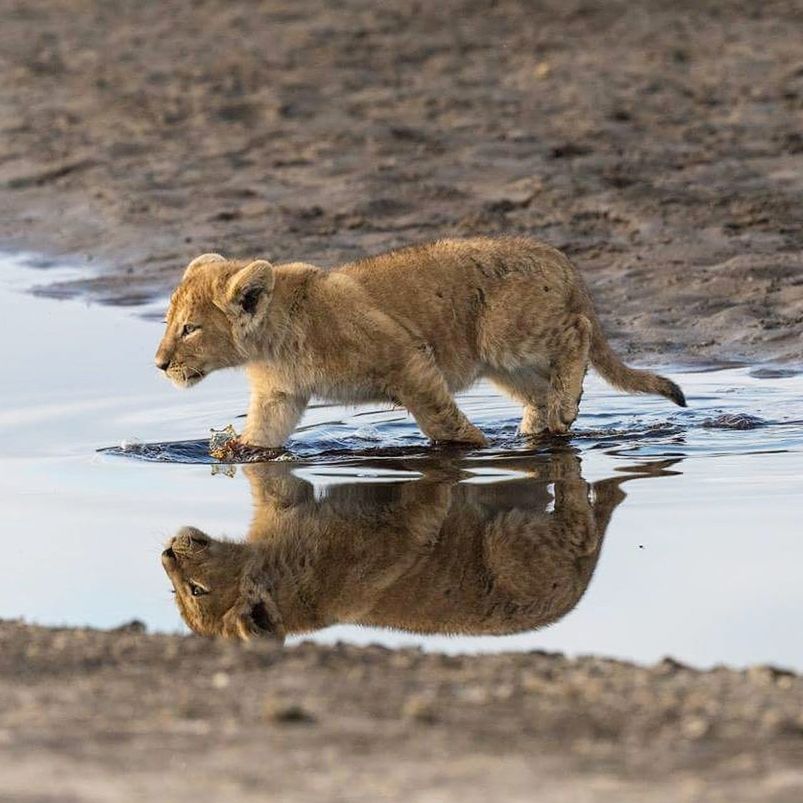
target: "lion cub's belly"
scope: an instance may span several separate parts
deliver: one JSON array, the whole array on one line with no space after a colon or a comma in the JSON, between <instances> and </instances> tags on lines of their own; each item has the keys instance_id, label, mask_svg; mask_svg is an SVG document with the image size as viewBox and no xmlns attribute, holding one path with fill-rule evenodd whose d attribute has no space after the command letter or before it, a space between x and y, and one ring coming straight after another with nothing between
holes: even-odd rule
<instances>
[{"instance_id":1,"label":"lion cub's belly","mask_svg":"<svg viewBox=\"0 0 803 803\"><path fill-rule=\"evenodd\" d=\"M351 404L362 403L390 403L398 406L400 401L389 393L383 378L356 377L352 376L347 379L327 380L319 377L314 392L316 397L331 403ZM460 366L445 366L438 364L451 393L456 393L467 389L477 382L485 374L482 364L465 360Z\"/></svg>"},{"instance_id":2,"label":"lion cub's belly","mask_svg":"<svg viewBox=\"0 0 803 803\"><path fill-rule=\"evenodd\" d=\"M394 399L377 385L367 382L359 383L323 383L316 388L315 396L327 402L345 404L372 403L398 403Z\"/></svg>"}]
</instances>

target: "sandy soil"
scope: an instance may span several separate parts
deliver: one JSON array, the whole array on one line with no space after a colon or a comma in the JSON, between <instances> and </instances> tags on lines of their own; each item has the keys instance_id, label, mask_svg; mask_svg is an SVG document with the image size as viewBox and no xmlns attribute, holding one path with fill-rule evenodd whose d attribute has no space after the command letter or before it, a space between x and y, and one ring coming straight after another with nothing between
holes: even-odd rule
<instances>
[{"instance_id":1,"label":"sandy soil","mask_svg":"<svg viewBox=\"0 0 803 803\"><path fill-rule=\"evenodd\" d=\"M583 269L614 342L632 359L647 361L803 360L803 53L803 13L795 0L508 1L280 2L4 0L0 9L0 243L76 260L88 278L43 290L60 296L86 292L110 304L136 304L166 292L188 259L205 250L331 264L390 247L445 236L524 231L563 247ZM0 626L0 802L182 800L344 800L469 801L486 799L559 801L800 800L803 795L803 680L771 669L697 673L670 663L647 669L592 658L575 661L543 654L456 659L372 649L305 647L286 651L126 632L54 631L3 622Z\"/></svg>"},{"instance_id":2,"label":"sandy soil","mask_svg":"<svg viewBox=\"0 0 803 803\"><path fill-rule=\"evenodd\" d=\"M668 661L646 669L596 658L571 659L542 653L497 655L477 659L344 646L330 648L309 644L286 650L266 644L240 646L188 637L145 635L137 632L61 631L0 622L0 801L141 801L251 800L548 801L799 801L803 792L803 678L764 666L741 673L723 669L701 673Z\"/></svg>"},{"instance_id":3,"label":"sandy soil","mask_svg":"<svg viewBox=\"0 0 803 803\"><path fill-rule=\"evenodd\" d=\"M595 2L591 0L395 2L300 0L264 3L179 0L158 3L42 0L5 0L0 13L0 242L73 256L94 270L92 278L50 292L90 291L110 303L135 303L167 290L189 258L205 250L330 264L393 246L448 235L528 231L567 250L587 275L610 333L629 356L657 363L730 358L803 360L803 138L803 16L799 0L665 0Z\"/></svg>"}]
</instances>

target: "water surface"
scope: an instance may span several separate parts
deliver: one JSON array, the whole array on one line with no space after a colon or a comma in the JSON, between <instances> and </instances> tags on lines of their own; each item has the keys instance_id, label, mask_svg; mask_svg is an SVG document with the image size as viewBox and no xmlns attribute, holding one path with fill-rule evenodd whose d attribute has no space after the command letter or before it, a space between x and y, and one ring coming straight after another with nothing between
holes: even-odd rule
<instances>
[{"instance_id":1,"label":"water surface","mask_svg":"<svg viewBox=\"0 0 803 803\"><path fill-rule=\"evenodd\" d=\"M600 483L614 484L625 494L612 508L592 569L577 600L549 626L504 636L426 634L344 624L310 633L315 640L410 645L450 652L543 648L651 661L668 654L697 665L767 662L803 668L803 643L798 634L802 604L803 380L795 372L735 369L671 374L686 390L690 408L682 411L659 399L625 396L590 376L573 438L532 444L515 437L518 409L483 384L459 400L462 407L491 437L490 448L477 452L430 449L404 410L311 407L277 472L308 489L313 503L305 512L320 521L333 514L368 521L403 498L423 494L421 482L448 490L454 511L480 510L485 524L515 512L549 530L561 516L561 499L577 498L578 481L592 506ZM242 467L213 465L204 448L210 429L240 424L248 396L244 377L236 371L214 375L189 392L175 391L151 365L161 326L129 311L34 297L22 291L34 284L51 282L59 273L26 267L24 256L0 261L0 314L14 337L0 341L4 378L0 409L0 498L5 520L0 534L5 557L0 596L0 615L49 624L113 626L137 617L156 630L183 630L159 557L165 541L183 524L242 541L253 528L254 484ZM533 574L547 570L533 558Z\"/></svg>"}]
</instances>

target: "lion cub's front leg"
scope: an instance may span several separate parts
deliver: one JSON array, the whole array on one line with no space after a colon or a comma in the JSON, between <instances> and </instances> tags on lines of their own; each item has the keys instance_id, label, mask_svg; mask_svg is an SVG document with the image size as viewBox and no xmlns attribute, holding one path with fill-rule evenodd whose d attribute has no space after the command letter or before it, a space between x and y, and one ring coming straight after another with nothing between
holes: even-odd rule
<instances>
[{"instance_id":1,"label":"lion cub's front leg","mask_svg":"<svg viewBox=\"0 0 803 803\"><path fill-rule=\"evenodd\" d=\"M477 446L484 446L488 443L481 431L471 423L457 406L440 371L429 357L416 351L408 359L388 380L388 389L391 396L399 401L414 417L425 435L435 442L462 443Z\"/></svg>"},{"instance_id":2,"label":"lion cub's front leg","mask_svg":"<svg viewBox=\"0 0 803 803\"><path fill-rule=\"evenodd\" d=\"M278 448L282 447L299 422L308 404L309 397L281 387L267 367L256 365L247 368L251 389L251 394L246 423L242 436L242 441L250 445L266 448Z\"/></svg>"}]
</instances>

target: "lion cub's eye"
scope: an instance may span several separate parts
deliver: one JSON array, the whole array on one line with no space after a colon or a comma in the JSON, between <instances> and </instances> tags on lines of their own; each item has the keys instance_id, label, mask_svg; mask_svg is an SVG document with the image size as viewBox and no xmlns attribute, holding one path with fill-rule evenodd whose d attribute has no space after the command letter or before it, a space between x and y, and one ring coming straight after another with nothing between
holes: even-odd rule
<instances>
[{"instance_id":1,"label":"lion cub's eye","mask_svg":"<svg viewBox=\"0 0 803 803\"><path fill-rule=\"evenodd\" d=\"M209 593L209 591L202 587L198 585L193 583L189 583L190 589L192 596L197 597L204 595Z\"/></svg>"},{"instance_id":2,"label":"lion cub's eye","mask_svg":"<svg viewBox=\"0 0 803 803\"><path fill-rule=\"evenodd\" d=\"M194 324L188 323L183 326L181 332L181 336L186 337L199 329L200 327Z\"/></svg>"}]
</instances>

